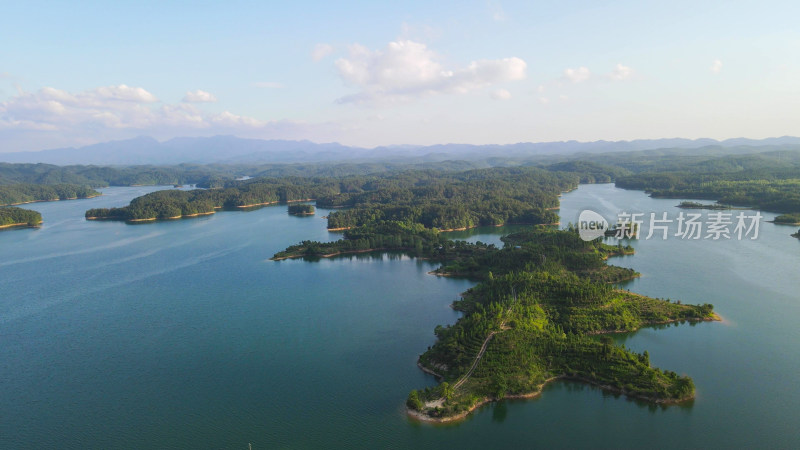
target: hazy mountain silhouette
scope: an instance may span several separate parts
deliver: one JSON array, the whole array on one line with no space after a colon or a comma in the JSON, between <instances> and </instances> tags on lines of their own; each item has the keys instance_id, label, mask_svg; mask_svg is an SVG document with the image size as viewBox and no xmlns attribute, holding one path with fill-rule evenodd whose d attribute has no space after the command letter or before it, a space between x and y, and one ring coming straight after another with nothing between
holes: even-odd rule
<instances>
[{"instance_id":1,"label":"hazy mountain silhouette","mask_svg":"<svg viewBox=\"0 0 800 450\"><path fill-rule=\"evenodd\" d=\"M757 140L742 138L719 141L712 139L683 139L679 138L621 141L603 141L585 142L571 141L493 145L450 144L424 146L403 145L377 147L372 149L342 145L337 143L317 143L301 141L246 139L233 136L197 137L182 137L160 142L150 137L143 136L130 139L96 144L78 148L63 148L31 152L0 153L0 161L14 163L86 164L109 165L201 163L281 163L414 159L421 161L439 161L453 159L522 158L543 155L566 155L580 153L595 153L673 148L691 149L712 146L720 147L771 146L777 147L800 146L800 137L782 137Z\"/></svg>"}]
</instances>

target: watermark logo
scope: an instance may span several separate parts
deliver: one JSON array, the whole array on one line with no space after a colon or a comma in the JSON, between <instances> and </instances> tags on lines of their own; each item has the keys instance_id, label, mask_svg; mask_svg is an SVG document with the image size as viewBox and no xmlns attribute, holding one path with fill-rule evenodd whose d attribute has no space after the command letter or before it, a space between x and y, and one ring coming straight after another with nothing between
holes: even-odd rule
<instances>
[{"instance_id":1,"label":"watermark logo","mask_svg":"<svg viewBox=\"0 0 800 450\"><path fill-rule=\"evenodd\" d=\"M639 213L622 212L618 214L616 223L612 228L598 212L584 209L579 216L578 229L581 239L588 241L605 236L623 239L638 239L642 237L647 240L654 238L665 240L670 236L684 240L710 239L708 240L734 239L741 240L747 238L753 240L758 238L760 222L763 218L759 211L754 214L718 212L709 213L704 216L698 213L685 214L681 212L674 218L670 218L667 212L649 214ZM646 223L648 232L640 236L640 232Z\"/></svg>"},{"instance_id":2,"label":"watermark logo","mask_svg":"<svg viewBox=\"0 0 800 450\"><path fill-rule=\"evenodd\" d=\"M609 227L609 225L605 218L597 212L590 210L584 210L579 214L578 229L580 238L587 242L604 236Z\"/></svg>"}]
</instances>

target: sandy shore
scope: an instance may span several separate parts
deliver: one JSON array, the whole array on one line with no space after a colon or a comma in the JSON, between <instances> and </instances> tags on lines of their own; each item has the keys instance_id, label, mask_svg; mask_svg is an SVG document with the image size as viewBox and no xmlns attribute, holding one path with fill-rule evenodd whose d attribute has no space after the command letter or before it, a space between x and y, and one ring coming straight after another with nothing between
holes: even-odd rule
<instances>
[{"instance_id":1,"label":"sandy shore","mask_svg":"<svg viewBox=\"0 0 800 450\"><path fill-rule=\"evenodd\" d=\"M85 220L117 220L135 223L140 222L146 222L160 220L157 218L129 219L124 219L112 217L86 217ZM169 217L161 220L172 220L184 218L189 218L208 215L215 214L215 211L211 211L207 212L185 215L181 215Z\"/></svg>"},{"instance_id":2,"label":"sandy shore","mask_svg":"<svg viewBox=\"0 0 800 450\"><path fill-rule=\"evenodd\" d=\"M419 411L407 409L407 414L412 417L424 422L441 423L446 423L458 421L463 419L477 409L489 403L506 399L529 399L538 397L546 385L550 382L567 377L561 376L556 376L546 380L541 384L537 386L537 390L529 393L510 395L506 395L503 399L499 399L492 397L485 397L476 402L474 405L467 410L456 415L443 417L432 417Z\"/></svg>"},{"instance_id":3,"label":"sandy shore","mask_svg":"<svg viewBox=\"0 0 800 450\"><path fill-rule=\"evenodd\" d=\"M338 252L328 254L318 255L312 255L310 256L314 256L324 258L328 258L337 256L341 255L354 254L374 252L383 251L403 251L410 250L407 248L376 248L372 249L351 250ZM302 258L310 255L294 255L278 257L273 257L269 260L275 261L279 261L287 259L291 259Z\"/></svg>"},{"instance_id":4,"label":"sandy shore","mask_svg":"<svg viewBox=\"0 0 800 450\"><path fill-rule=\"evenodd\" d=\"M45 202L62 201L74 200L87 199L95 198L100 196L103 194L94 195L85 197L74 197L61 199L57 198L42 200L33 200L31 201L14 203L1 205L0 206L14 206L28 204Z\"/></svg>"},{"instance_id":5,"label":"sandy shore","mask_svg":"<svg viewBox=\"0 0 800 450\"><path fill-rule=\"evenodd\" d=\"M38 228L43 222L44 221L40 221L37 225L30 225L26 222L22 223L17 223L4 225L0 225L0 229L8 229L10 228L21 227Z\"/></svg>"},{"instance_id":6,"label":"sandy shore","mask_svg":"<svg viewBox=\"0 0 800 450\"><path fill-rule=\"evenodd\" d=\"M432 417L422 412L414 410L407 409L407 414L412 417L421 421L435 423L445 423L458 421L465 418L474 411L482 406L495 401L509 399L528 399L535 398L541 395L544 387L549 383L558 380L568 380L581 382L596 386L606 391L617 393L628 397L663 405L676 404L691 400L695 397L694 396L678 399L662 399L636 394L617 387L602 383L586 378L574 376L560 375L548 379L538 386L536 391L521 394L507 395L503 398L499 399L492 397L484 397L466 411L460 413L452 416L442 417Z\"/></svg>"}]
</instances>

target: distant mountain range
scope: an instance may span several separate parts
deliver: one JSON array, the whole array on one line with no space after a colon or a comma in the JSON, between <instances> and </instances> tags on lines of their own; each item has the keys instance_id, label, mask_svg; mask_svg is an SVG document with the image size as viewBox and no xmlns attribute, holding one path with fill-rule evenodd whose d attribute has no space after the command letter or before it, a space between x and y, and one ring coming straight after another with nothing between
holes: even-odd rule
<instances>
[{"instance_id":1,"label":"distant mountain range","mask_svg":"<svg viewBox=\"0 0 800 450\"><path fill-rule=\"evenodd\" d=\"M30 152L0 153L0 162L25 163L120 165L138 165L142 164L163 165L186 163L209 164L294 163L341 161L374 161L415 160L420 162L498 158L526 159L546 155L566 155L661 149L687 149L707 147L724 148L751 147L756 146L768 149L800 148L800 138L787 136L757 140L741 138L719 141L712 139L654 139L650 140L582 142L572 141L494 145L449 144L425 146L386 146L369 149L342 145L337 143L315 143L308 141L264 140L239 138L234 136L195 137L181 137L162 142L144 136L131 139L96 144L78 148L64 148Z\"/></svg>"}]
</instances>

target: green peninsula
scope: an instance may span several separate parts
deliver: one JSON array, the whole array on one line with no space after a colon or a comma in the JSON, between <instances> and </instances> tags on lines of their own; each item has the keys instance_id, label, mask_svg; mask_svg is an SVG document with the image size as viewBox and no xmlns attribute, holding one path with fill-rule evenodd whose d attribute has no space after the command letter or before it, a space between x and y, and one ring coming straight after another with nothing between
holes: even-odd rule
<instances>
[{"instance_id":1,"label":"green peninsula","mask_svg":"<svg viewBox=\"0 0 800 450\"><path fill-rule=\"evenodd\" d=\"M5 205L14 205L37 202L92 198L102 194L87 186L71 184L59 184L47 185L24 183L16 183L18 184L0 185L0 206Z\"/></svg>"},{"instance_id":2,"label":"green peninsula","mask_svg":"<svg viewBox=\"0 0 800 450\"><path fill-rule=\"evenodd\" d=\"M15 207L7 206L9 207L0 207L0 229L16 227L38 227L42 222L42 217L39 212Z\"/></svg>"},{"instance_id":3,"label":"green peninsula","mask_svg":"<svg viewBox=\"0 0 800 450\"><path fill-rule=\"evenodd\" d=\"M733 208L727 205L717 204L705 204L697 202L687 201L683 201L676 207L684 209L694 209L717 210L729 210Z\"/></svg>"},{"instance_id":4,"label":"green peninsula","mask_svg":"<svg viewBox=\"0 0 800 450\"><path fill-rule=\"evenodd\" d=\"M637 354L615 344L606 334L632 331L648 325L687 321L717 320L711 304L696 306L646 297L617 288L607 282L623 279L626 273L605 264L606 257L627 252L617 247L604 245L599 240L587 243L581 240L575 231L547 231L541 230L507 236L504 249L489 250L481 260L486 275L480 284L466 292L453 306L465 314L454 325L436 328L437 343L419 357L419 366L442 381L440 385L410 392L407 403L410 414L427 421L448 421L460 419L484 403L505 398L536 397L547 382L558 379L572 379L596 385L611 391L657 403L676 403L693 398L695 390L692 378L650 366L648 353ZM453 274L454 264L438 269L439 274Z\"/></svg>"},{"instance_id":5,"label":"green peninsula","mask_svg":"<svg viewBox=\"0 0 800 450\"><path fill-rule=\"evenodd\" d=\"M634 253L630 246L603 244L600 239L588 242L581 240L575 230L559 231L541 227L503 237L504 247L448 240L439 230L393 221L381 221L346 230L343 240L326 243L306 241L275 254L273 260L297 257L326 257L353 252L400 250L412 255L443 262L434 275L468 277L481 281L453 305L465 314L453 326L438 326L434 331L438 341L418 358L421 369L436 376L442 382L438 386L412 391L406 400L409 414L426 421L450 421L462 418L484 403L505 398L536 396L546 382L557 379L573 379L600 386L605 389L656 403L675 403L693 398L695 389L691 378L650 366L648 353L637 354L614 344L607 334L633 331L643 326L676 322L717 320L711 304L696 306L646 297L617 288L612 284L638 276L635 271L606 264L609 257Z\"/></svg>"},{"instance_id":6,"label":"green peninsula","mask_svg":"<svg viewBox=\"0 0 800 450\"><path fill-rule=\"evenodd\" d=\"M133 199L128 206L117 208L97 208L86 211L85 216L87 220L121 220L133 222L172 219L212 214L218 209L244 209L273 204L312 200L316 196L330 193L334 186L332 181L317 182L300 179L258 179L239 182L231 182L221 188L211 189L197 189L188 191L171 189L153 192Z\"/></svg>"},{"instance_id":7,"label":"green peninsula","mask_svg":"<svg viewBox=\"0 0 800 450\"><path fill-rule=\"evenodd\" d=\"M344 229L343 238L332 242L303 241L275 254L272 259L333 257L342 254L375 251L398 251L442 264L432 275L466 277L480 282L453 305L464 314L454 325L436 327L437 342L419 357L418 366L440 379L440 385L410 392L407 401L408 413L427 421L458 420L485 402L506 398L535 396L549 380L568 378L594 384L619 393L657 403L674 403L693 398L695 390L692 378L650 366L648 353L637 354L615 344L607 334L632 331L646 325L717 319L710 304L695 306L641 296L613 285L640 275L633 270L607 264L608 258L635 252L631 245L607 245L600 239L583 242L575 229L559 231L548 225L557 221L558 193L574 188L580 179L577 173L551 172L534 168L494 168L447 174L413 171L371 178L338 178L340 192L317 197L317 206L344 209L329 214L328 229ZM539 224L503 238L503 247L477 242L452 241L444 230L508 223Z\"/></svg>"},{"instance_id":8,"label":"green peninsula","mask_svg":"<svg viewBox=\"0 0 800 450\"><path fill-rule=\"evenodd\" d=\"M292 215L300 215L298 216L307 215L315 215L315 206L308 204L301 204L297 205L288 205L288 213Z\"/></svg>"}]
</instances>

